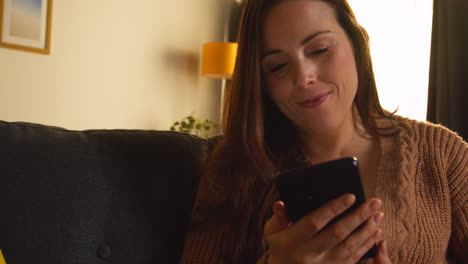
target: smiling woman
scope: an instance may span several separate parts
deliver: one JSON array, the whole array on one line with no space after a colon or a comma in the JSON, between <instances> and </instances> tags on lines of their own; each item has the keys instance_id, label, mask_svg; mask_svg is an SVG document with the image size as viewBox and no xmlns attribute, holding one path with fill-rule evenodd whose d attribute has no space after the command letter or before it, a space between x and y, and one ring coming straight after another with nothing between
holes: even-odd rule
<instances>
[{"instance_id":1,"label":"smiling woman","mask_svg":"<svg viewBox=\"0 0 468 264\"><path fill-rule=\"evenodd\" d=\"M335 19L328 19L334 17L334 11L327 3L319 1L313 3L306 1L302 1L294 5L285 2L276 5L265 13L262 39L264 54L262 62L266 91L282 113L290 120L297 124L302 133L318 133L333 130L345 129L344 124L353 126L352 115L353 101L357 91L358 84L356 67L352 45L346 34ZM296 19L291 19L289 14L296 14ZM312 3L315 8L308 8Z\"/></svg>"},{"instance_id":2,"label":"smiling woman","mask_svg":"<svg viewBox=\"0 0 468 264\"><path fill-rule=\"evenodd\" d=\"M191 229L188 234L182 263L285 263L446 263L453 260L457 263L468 263L468 223L468 144L455 133L441 126L409 119L384 110L380 104L371 60L368 33L358 22L346 0L247 0L240 25L237 62L225 105L223 122L225 134L210 141L211 151L204 170L193 212ZM295 222L291 222L284 204L273 181L281 172L347 157L354 157L359 160L361 181L368 200L341 218L336 218L355 202L355 197L349 194L335 197ZM364 254L377 243L377 254L370 259ZM320 185L320 175L309 175L311 184ZM340 186L344 181L337 180L335 184ZM350 175L335 175L342 178Z\"/></svg>"}]
</instances>

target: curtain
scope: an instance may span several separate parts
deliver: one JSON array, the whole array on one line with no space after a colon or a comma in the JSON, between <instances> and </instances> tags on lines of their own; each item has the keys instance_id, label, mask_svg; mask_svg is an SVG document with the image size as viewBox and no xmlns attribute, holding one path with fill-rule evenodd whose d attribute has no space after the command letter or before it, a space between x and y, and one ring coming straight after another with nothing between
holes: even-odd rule
<instances>
[{"instance_id":1,"label":"curtain","mask_svg":"<svg viewBox=\"0 0 468 264\"><path fill-rule=\"evenodd\" d=\"M433 23L431 48L428 107L427 116L427 120L436 123L442 124L454 131L468 141L468 1L464 0L434 0L433 15Z\"/></svg>"}]
</instances>

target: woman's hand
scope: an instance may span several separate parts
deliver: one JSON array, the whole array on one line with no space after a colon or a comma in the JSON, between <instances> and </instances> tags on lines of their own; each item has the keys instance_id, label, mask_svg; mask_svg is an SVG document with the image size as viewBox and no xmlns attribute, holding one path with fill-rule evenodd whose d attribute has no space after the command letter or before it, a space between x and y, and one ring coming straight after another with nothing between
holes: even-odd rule
<instances>
[{"instance_id":1,"label":"woman's hand","mask_svg":"<svg viewBox=\"0 0 468 264\"><path fill-rule=\"evenodd\" d=\"M309 264L320 263L355 263L380 239L381 231L376 227L382 222L383 214L377 211L381 208L381 201L377 199L370 199L351 213L325 228L326 224L350 207L355 201L355 195L348 194L339 197L331 201L291 225L282 202L276 202L273 207L274 213L273 217L266 222L264 229L265 238L268 243L270 253L269 264L294 263Z\"/></svg>"},{"instance_id":2,"label":"woman's hand","mask_svg":"<svg viewBox=\"0 0 468 264\"><path fill-rule=\"evenodd\" d=\"M379 242L378 245L377 253L374 259L373 264L391 264L391 262L388 256L387 247L387 242L384 240L383 240Z\"/></svg>"}]
</instances>

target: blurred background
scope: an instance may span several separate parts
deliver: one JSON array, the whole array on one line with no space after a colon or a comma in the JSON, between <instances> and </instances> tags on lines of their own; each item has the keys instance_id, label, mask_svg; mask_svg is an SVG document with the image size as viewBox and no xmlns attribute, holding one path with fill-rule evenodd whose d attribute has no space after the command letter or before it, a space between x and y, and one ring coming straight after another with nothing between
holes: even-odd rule
<instances>
[{"instance_id":1,"label":"blurred background","mask_svg":"<svg viewBox=\"0 0 468 264\"><path fill-rule=\"evenodd\" d=\"M201 62L203 45L208 42L236 40L237 27L243 4L241 0L183 0L171 1L137 0L133 1L113 0L92 0L66 1L53 2L50 55L46 55L4 48L0 48L0 119L7 121L23 121L40 123L73 129L108 128L168 129L173 122L193 113L198 117L218 120L222 81L201 76ZM432 26L435 2L427 0L349 0L358 20L368 31L371 41L371 49L381 104L388 110L393 111L398 108L398 114L419 120L426 120L428 100Z\"/></svg>"}]
</instances>

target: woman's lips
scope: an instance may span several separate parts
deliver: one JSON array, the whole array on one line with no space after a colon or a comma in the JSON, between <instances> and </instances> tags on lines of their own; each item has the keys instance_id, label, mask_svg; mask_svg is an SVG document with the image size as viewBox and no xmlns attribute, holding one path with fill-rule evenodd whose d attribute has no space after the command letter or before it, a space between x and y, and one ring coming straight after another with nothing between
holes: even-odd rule
<instances>
[{"instance_id":1,"label":"woman's lips","mask_svg":"<svg viewBox=\"0 0 468 264\"><path fill-rule=\"evenodd\" d=\"M319 107L323 102L327 99L331 92L328 92L311 98L301 102L298 104L300 105L304 108L311 109Z\"/></svg>"}]
</instances>

